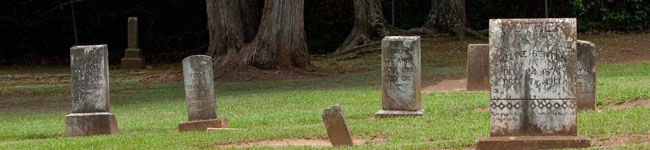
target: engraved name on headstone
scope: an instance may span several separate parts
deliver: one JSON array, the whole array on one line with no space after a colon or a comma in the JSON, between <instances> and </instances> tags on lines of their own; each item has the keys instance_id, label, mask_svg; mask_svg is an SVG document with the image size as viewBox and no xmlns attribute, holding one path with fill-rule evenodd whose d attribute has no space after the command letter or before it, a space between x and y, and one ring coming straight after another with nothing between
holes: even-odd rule
<instances>
[{"instance_id":1,"label":"engraved name on headstone","mask_svg":"<svg viewBox=\"0 0 650 150\"><path fill-rule=\"evenodd\" d=\"M490 91L489 72L489 44L468 44L467 61L467 87L466 87L468 91Z\"/></svg>"},{"instance_id":2,"label":"engraved name on headstone","mask_svg":"<svg viewBox=\"0 0 650 150\"><path fill-rule=\"evenodd\" d=\"M381 77L382 83L382 109L375 114L379 117L406 116L416 116L421 115L425 112L421 107L421 79L420 72L421 68L420 63L420 54L421 48L419 36L387 36L382 41L382 73Z\"/></svg>"},{"instance_id":3,"label":"engraved name on headstone","mask_svg":"<svg viewBox=\"0 0 650 150\"><path fill-rule=\"evenodd\" d=\"M113 134L117 133L117 123L114 115L110 113L109 79L108 56L108 50L107 45L88 45L86 46L75 46L70 49L71 69L72 99L72 113L66 116L65 120L66 126L66 136L85 136L103 134Z\"/></svg>"},{"instance_id":4,"label":"engraved name on headstone","mask_svg":"<svg viewBox=\"0 0 650 150\"><path fill-rule=\"evenodd\" d=\"M578 54L577 79L578 83L577 96L577 110L595 110L596 90L596 69L595 46L592 42L586 41L578 40L577 44Z\"/></svg>"}]
</instances>

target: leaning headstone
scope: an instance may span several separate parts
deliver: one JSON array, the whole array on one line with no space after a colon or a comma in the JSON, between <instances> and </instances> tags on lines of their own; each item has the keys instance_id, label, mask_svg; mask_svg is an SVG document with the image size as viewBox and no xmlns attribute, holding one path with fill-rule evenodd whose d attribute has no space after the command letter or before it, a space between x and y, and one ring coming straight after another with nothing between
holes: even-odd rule
<instances>
[{"instance_id":1,"label":"leaning headstone","mask_svg":"<svg viewBox=\"0 0 650 150\"><path fill-rule=\"evenodd\" d=\"M108 53L107 45L91 45L87 46L75 46L70 49L71 67L72 101L72 113L65 116L66 130L65 137L80 136L85 136L105 134L117 134L117 123L115 117L110 111L109 80Z\"/></svg>"},{"instance_id":2,"label":"leaning headstone","mask_svg":"<svg viewBox=\"0 0 650 150\"><path fill-rule=\"evenodd\" d=\"M477 149L534 149L573 148L590 147L590 139L577 136L576 90L575 86L577 77L575 68L577 64L576 35L576 18L557 18L553 19L490 19L490 81L491 85L490 100L490 137L477 140Z\"/></svg>"},{"instance_id":3,"label":"leaning headstone","mask_svg":"<svg viewBox=\"0 0 650 150\"><path fill-rule=\"evenodd\" d=\"M328 109L323 110L322 117L323 122L326 128L327 133L331 143L334 146L353 146L353 142L343 116L340 106L336 105Z\"/></svg>"},{"instance_id":4,"label":"leaning headstone","mask_svg":"<svg viewBox=\"0 0 650 150\"><path fill-rule=\"evenodd\" d=\"M123 57L121 60L121 68L124 69L142 69L144 66L144 59L141 55L141 51L138 44L138 21L137 17L129 17L128 20L128 32L127 36L128 42L127 40L128 47L125 51L124 59Z\"/></svg>"},{"instance_id":5,"label":"leaning headstone","mask_svg":"<svg viewBox=\"0 0 650 150\"><path fill-rule=\"evenodd\" d=\"M188 122L180 123L179 126L179 131L205 131L209 128L228 128L228 120L225 118L217 118L216 101L214 91L213 71L212 66L212 60L210 56L202 55L193 55L182 60L185 89L188 118Z\"/></svg>"},{"instance_id":6,"label":"leaning headstone","mask_svg":"<svg viewBox=\"0 0 650 150\"><path fill-rule=\"evenodd\" d=\"M490 91L489 74L489 44L468 44L467 61L467 91Z\"/></svg>"},{"instance_id":7,"label":"leaning headstone","mask_svg":"<svg viewBox=\"0 0 650 150\"><path fill-rule=\"evenodd\" d=\"M596 65L595 54L595 46L592 42L586 41L578 40L577 44L578 54L578 60L577 73L578 77L577 102L577 110L595 110L596 90L596 70L595 63Z\"/></svg>"},{"instance_id":8,"label":"leaning headstone","mask_svg":"<svg viewBox=\"0 0 650 150\"><path fill-rule=\"evenodd\" d=\"M375 115L380 118L384 117L407 116L420 116L424 114L424 111L421 107L421 78L420 53L421 51L420 36L386 36L382 41L382 77L382 110L379 110Z\"/></svg>"}]
</instances>

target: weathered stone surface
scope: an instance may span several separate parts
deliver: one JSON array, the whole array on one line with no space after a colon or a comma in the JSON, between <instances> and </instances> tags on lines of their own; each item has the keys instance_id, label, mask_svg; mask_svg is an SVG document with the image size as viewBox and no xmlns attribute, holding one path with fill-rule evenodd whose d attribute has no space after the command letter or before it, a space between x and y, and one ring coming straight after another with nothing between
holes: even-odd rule
<instances>
[{"instance_id":1,"label":"weathered stone surface","mask_svg":"<svg viewBox=\"0 0 650 150\"><path fill-rule=\"evenodd\" d=\"M468 91L490 91L489 72L489 44L468 44L467 61L467 87L466 87Z\"/></svg>"},{"instance_id":2,"label":"weathered stone surface","mask_svg":"<svg viewBox=\"0 0 650 150\"><path fill-rule=\"evenodd\" d=\"M329 139L333 146L353 146L353 142L343 116L340 106L336 105L324 110L322 114L322 118L328 134Z\"/></svg>"},{"instance_id":3,"label":"weathered stone surface","mask_svg":"<svg viewBox=\"0 0 650 150\"><path fill-rule=\"evenodd\" d=\"M413 111L423 111L421 107L421 79L420 72L421 68L420 63L420 53L421 49L420 38L419 36L387 36L382 41L382 110Z\"/></svg>"},{"instance_id":4,"label":"weathered stone surface","mask_svg":"<svg viewBox=\"0 0 650 150\"><path fill-rule=\"evenodd\" d=\"M121 61L121 68L124 69L140 69L144 66L143 62L144 62L142 58L122 58Z\"/></svg>"},{"instance_id":5,"label":"weathered stone surface","mask_svg":"<svg viewBox=\"0 0 650 150\"><path fill-rule=\"evenodd\" d=\"M559 19L490 19L490 75L491 89L490 120L490 136L526 136L577 135L576 114L576 98L575 93L577 57L576 42L576 19L563 18Z\"/></svg>"},{"instance_id":6,"label":"weathered stone surface","mask_svg":"<svg viewBox=\"0 0 650 150\"><path fill-rule=\"evenodd\" d=\"M186 99L188 115L189 121L206 120L217 119L216 102L214 91L214 87L212 63L211 57L206 55L194 55L187 57L182 60Z\"/></svg>"},{"instance_id":7,"label":"weathered stone surface","mask_svg":"<svg viewBox=\"0 0 650 150\"><path fill-rule=\"evenodd\" d=\"M128 48L138 48L139 45L138 40L138 18L136 17L129 17L128 20Z\"/></svg>"},{"instance_id":8,"label":"weathered stone surface","mask_svg":"<svg viewBox=\"0 0 650 150\"><path fill-rule=\"evenodd\" d=\"M72 112L75 113L110 112L109 79L108 56L108 50L107 45L91 45L87 46L73 46L70 51L72 94Z\"/></svg>"},{"instance_id":9,"label":"weathered stone surface","mask_svg":"<svg viewBox=\"0 0 650 150\"><path fill-rule=\"evenodd\" d=\"M204 120L192 121L186 122L179 124L179 131L183 132L186 131L207 131L209 127L210 128L228 128L228 120L224 118L222 119L216 119Z\"/></svg>"},{"instance_id":10,"label":"weathered stone surface","mask_svg":"<svg viewBox=\"0 0 650 150\"><path fill-rule=\"evenodd\" d=\"M578 53L577 60L578 58L577 75L578 75L577 80L578 87L577 92L577 110L595 110L596 92L596 67L595 48L595 44L588 41L584 41L578 40L577 45Z\"/></svg>"},{"instance_id":11,"label":"weathered stone surface","mask_svg":"<svg viewBox=\"0 0 650 150\"><path fill-rule=\"evenodd\" d=\"M124 58L140 58L141 56L141 50L138 48L128 48L125 50L125 54Z\"/></svg>"},{"instance_id":12,"label":"weathered stone surface","mask_svg":"<svg viewBox=\"0 0 650 150\"><path fill-rule=\"evenodd\" d=\"M591 146L591 141L587 138L583 137L571 136L517 136L513 137L492 137L479 139L476 144L476 150L526 150L549 149L579 148L585 148Z\"/></svg>"},{"instance_id":13,"label":"weathered stone surface","mask_svg":"<svg viewBox=\"0 0 650 150\"><path fill-rule=\"evenodd\" d=\"M98 135L107 134L116 134L118 130L117 127L117 122L114 115L108 112L101 112L97 113L73 113L65 116L67 117L65 118L66 128L65 137L82 136Z\"/></svg>"},{"instance_id":14,"label":"weathered stone surface","mask_svg":"<svg viewBox=\"0 0 650 150\"><path fill-rule=\"evenodd\" d=\"M423 109L419 109L421 110L413 111L409 111L391 110L381 110L376 113L376 117L382 118L391 117L411 116L421 116L425 113Z\"/></svg>"}]
</instances>

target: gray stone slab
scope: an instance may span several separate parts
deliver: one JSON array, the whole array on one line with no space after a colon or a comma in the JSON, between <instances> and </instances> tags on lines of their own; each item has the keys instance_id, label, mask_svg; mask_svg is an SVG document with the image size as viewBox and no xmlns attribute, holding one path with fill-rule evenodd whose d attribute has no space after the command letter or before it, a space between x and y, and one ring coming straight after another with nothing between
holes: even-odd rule
<instances>
[{"instance_id":1,"label":"gray stone slab","mask_svg":"<svg viewBox=\"0 0 650 150\"><path fill-rule=\"evenodd\" d=\"M490 91L489 72L489 44L469 44L467 54L467 85L466 89L469 91Z\"/></svg>"},{"instance_id":2,"label":"gray stone slab","mask_svg":"<svg viewBox=\"0 0 650 150\"><path fill-rule=\"evenodd\" d=\"M101 112L97 113L73 113L65 116L66 129L65 136L68 137L81 136L104 135L116 134L118 132L117 123L115 116L109 112Z\"/></svg>"},{"instance_id":3,"label":"gray stone slab","mask_svg":"<svg viewBox=\"0 0 650 150\"><path fill-rule=\"evenodd\" d=\"M578 73L577 81L578 85L577 94L577 110L595 110L596 105L596 67L595 44L587 41L578 40L577 44L578 54L577 59L578 57L577 75Z\"/></svg>"},{"instance_id":4,"label":"gray stone slab","mask_svg":"<svg viewBox=\"0 0 650 150\"><path fill-rule=\"evenodd\" d=\"M353 146L353 142L343 116L340 106L336 105L324 110L322 114L322 118L328 134L329 139L333 146Z\"/></svg>"},{"instance_id":5,"label":"gray stone slab","mask_svg":"<svg viewBox=\"0 0 650 150\"><path fill-rule=\"evenodd\" d=\"M420 36L387 36L382 41L382 110L421 111L421 78L420 53L421 51Z\"/></svg>"},{"instance_id":6,"label":"gray stone slab","mask_svg":"<svg viewBox=\"0 0 650 150\"><path fill-rule=\"evenodd\" d=\"M138 40L138 18L136 17L129 17L128 20L128 48L138 48L139 44Z\"/></svg>"},{"instance_id":7,"label":"gray stone slab","mask_svg":"<svg viewBox=\"0 0 650 150\"><path fill-rule=\"evenodd\" d=\"M108 53L107 45L89 45L85 46L75 46L70 49L71 69L72 99L72 112L75 113L110 112L109 80Z\"/></svg>"},{"instance_id":8,"label":"gray stone slab","mask_svg":"<svg viewBox=\"0 0 650 150\"><path fill-rule=\"evenodd\" d=\"M216 102L214 91L214 86L212 62L211 57L206 55L194 55L187 57L182 60L186 99L188 115L189 121L206 120L217 119Z\"/></svg>"},{"instance_id":9,"label":"gray stone slab","mask_svg":"<svg viewBox=\"0 0 650 150\"><path fill-rule=\"evenodd\" d=\"M573 136L577 135L576 112L576 98L575 94L577 57L576 42L576 20L572 18L556 18L552 19L490 19L490 74L491 90L490 95L491 99L490 108L490 136L542 136L561 135Z\"/></svg>"}]
</instances>

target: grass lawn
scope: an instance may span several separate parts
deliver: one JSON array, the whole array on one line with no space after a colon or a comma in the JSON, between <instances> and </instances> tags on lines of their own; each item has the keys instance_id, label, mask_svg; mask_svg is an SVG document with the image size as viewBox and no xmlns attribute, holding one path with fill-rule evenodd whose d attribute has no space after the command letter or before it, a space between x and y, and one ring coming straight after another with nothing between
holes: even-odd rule
<instances>
[{"instance_id":1,"label":"grass lawn","mask_svg":"<svg viewBox=\"0 0 650 150\"><path fill-rule=\"evenodd\" d=\"M64 67L47 68L43 71L27 71L23 68L0 68L0 82L0 149L215 149L224 144L279 139L328 139L320 117L322 110L336 104L341 105L351 135L363 140L381 139L381 142L353 147L361 149L459 149L471 147L475 140L489 135L489 113L481 110L488 109L489 92L463 92L422 94L422 106L426 112L425 116L379 119L373 117L374 113L381 109L380 76L378 54L370 54L354 60L338 61L323 59L314 62L320 66L338 62L340 66L360 66L368 69L368 71L315 78L306 78L283 80L215 83L219 116L229 118L230 126L241 130L201 132L178 132L177 125L187 120L183 82L144 84L138 82L143 78L126 71L111 70L111 111L117 117L119 131L118 135L62 138L65 130L64 117L71 112L69 77L69 69ZM650 107L641 106L619 109L613 106L642 99L650 99L650 61L640 61L631 63L622 62L608 63L602 62L597 65L597 111L582 111L578 117L579 135L592 137L594 145L606 145L608 138L624 136L629 140L612 147L592 147L595 148L646 149L650 147ZM423 42L423 86L431 85L443 79L464 77L465 45L482 41L453 41L442 44L428 45ZM283 147L294 149L332 148L328 147ZM447 46L454 50L436 53L433 49L445 49Z\"/></svg>"}]
</instances>

